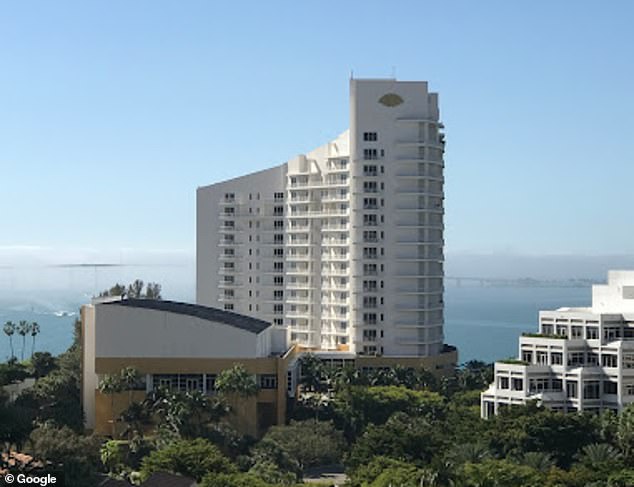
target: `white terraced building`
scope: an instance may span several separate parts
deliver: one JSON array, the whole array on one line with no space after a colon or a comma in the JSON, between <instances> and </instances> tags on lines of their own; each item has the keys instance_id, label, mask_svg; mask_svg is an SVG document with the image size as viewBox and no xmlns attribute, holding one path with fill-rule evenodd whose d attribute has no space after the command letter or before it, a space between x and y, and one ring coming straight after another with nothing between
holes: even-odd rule
<instances>
[{"instance_id":1,"label":"white terraced building","mask_svg":"<svg viewBox=\"0 0 634 487\"><path fill-rule=\"evenodd\" d=\"M525 403L530 400L536 400L543 405L552 409L565 412L610 410L618 411L634 401L634 271L609 271L607 285L595 285L592 289L592 306L587 308L563 308L553 311L541 311L539 315L539 333L525 334L520 338L518 359L496 362L494 382L481 396L482 416L486 418L498 412L501 406Z\"/></svg>"},{"instance_id":2,"label":"white terraced building","mask_svg":"<svg viewBox=\"0 0 634 487\"><path fill-rule=\"evenodd\" d=\"M197 302L261 318L287 328L290 340L306 348L363 355L429 357L451 352L443 344L443 169L444 137L439 119L438 94L429 92L426 82L400 82L393 79L353 79L350 83L350 128L333 141L276 167L201 188L197 191Z\"/></svg>"}]
</instances>

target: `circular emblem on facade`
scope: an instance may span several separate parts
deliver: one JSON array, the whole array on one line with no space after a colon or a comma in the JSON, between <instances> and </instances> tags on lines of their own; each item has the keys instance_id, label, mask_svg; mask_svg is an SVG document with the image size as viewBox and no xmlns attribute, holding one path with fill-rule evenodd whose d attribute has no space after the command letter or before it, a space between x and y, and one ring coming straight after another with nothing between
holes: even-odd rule
<instances>
[{"instance_id":1,"label":"circular emblem on facade","mask_svg":"<svg viewBox=\"0 0 634 487\"><path fill-rule=\"evenodd\" d=\"M379 99L379 103L383 104L384 106L391 107L397 106L403 103L404 100L398 94L392 93L388 93L384 95Z\"/></svg>"}]
</instances>

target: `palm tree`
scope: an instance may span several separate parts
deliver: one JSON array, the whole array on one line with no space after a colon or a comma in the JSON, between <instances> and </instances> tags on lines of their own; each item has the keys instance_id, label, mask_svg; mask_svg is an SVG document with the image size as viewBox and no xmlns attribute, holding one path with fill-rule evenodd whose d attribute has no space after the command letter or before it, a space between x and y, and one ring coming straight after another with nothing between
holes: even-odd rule
<instances>
[{"instance_id":1,"label":"palm tree","mask_svg":"<svg viewBox=\"0 0 634 487\"><path fill-rule=\"evenodd\" d=\"M11 358L15 357L12 341L12 337L13 335L16 331L16 324L11 321L7 321L4 325L3 329L5 334L8 336L10 343L11 354Z\"/></svg>"},{"instance_id":2,"label":"palm tree","mask_svg":"<svg viewBox=\"0 0 634 487\"><path fill-rule=\"evenodd\" d=\"M312 354L302 355L299 360L300 368L300 383L305 390L316 392L323 390L323 377L325 373L325 365L319 358Z\"/></svg>"},{"instance_id":3,"label":"palm tree","mask_svg":"<svg viewBox=\"0 0 634 487\"><path fill-rule=\"evenodd\" d=\"M105 374L99 383L98 386L99 391L103 394L109 395L111 399L111 409L112 437L114 440L116 433L116 422L114 410L114 395L120 392L122 388L122 383L120 377L117 375Z\"/></svg>"},{"instance_id":4,"label":"palm tree","mask_svg":"<svg viewBox=\"0 0 634 487\"><path fill-rule=\"evenodd\" d=\"M241 410L242 419L246 417L247 403L247 399L258 394L259 387L256 376L248 372L242 364L235 364L234 366L221 372L217 377L215 383L217 391L226 397L233 397L236 404L238 404Z\"/></svg>"},{"instance_id":5,"label":"palm tree","mask_svg":"<svg viewBox=\"0 0 634 487\"><path fill-rule=\"evenodd\" d=\"M33 357L35 344L35 339L36 335L38 335L40 331L40 325L36 322L31 323L31 328L30 332L32 337L32 348L31 357Z\"/></svg>"},{"instance_id":6,"label":"palm tree","mask_svg":"<svg viewBox=\"0 0 634 487\"><path fill-rule=\"evenodd\" d=\"M602 464L605 465L619 462L623 459L623 455L615 448L611 445L604 443L593 443L595 444L590 444L583 447L579 456L579 462L591 468L596 468Z\"/></svg>"},{"instance_id":7,"label":"palm tree","mask_svg":"<svg viewBox=\"0 0 634 487\"><path fill-rule=\"evenodd\" d=\"M544 473L551 469L555 464L555 462L549 454L542 452L525 452L520 458L518 463L522 465L528 466Z\"/></svg>"},{"instance_id":8,"label":"palm tree","mask_svg":"<svg viewBox=\"0 0 634 487\"><path fill-rule=\"evenodd\" d=\"M485 460L491 456L489 449L484 444L478 443L460 443L453 446L453 447L449 452L448 457L454 466L459 466L468 463L479 463Z\"/></svg>"},{"instance_id":9,"label":"palm tree","mask_svg":"<svg viewBox=\"0 0 634 487\"><path fill-rule=\"evenodd\" d=\"M21 360L24 360L24 356L26 335L30 333L31 331L31 324L24 320L20 320L17 328L18 334L22 336L23 340L23 342L21 354Z\"/></svg>"},{"instance_id":10,"label":"palm tree","mask_svg":"<svg viewBox=\"0 0 634 487\"><path fill-rule=\"evenodd\" d=\"M145 427L152 423L152 412L146 402L134 402L129 405L127 409L122 412L119 419L126 424L126 429L122 432L121 436L132 440L135 437L143 437Z\"/></svg>"},{"instance_id":11,"label":"palm tree","mask_svg":"<svg viewBox=\"0 0 634 487\"><path fill-rule=\"evenodd\" d=\"M128 408L132 403L132 396L133 390L139 381L140 375L138 370L133 367L129 366L121 370L120 375L121 384L128 392Z\"/></svg>"}]
</instances>

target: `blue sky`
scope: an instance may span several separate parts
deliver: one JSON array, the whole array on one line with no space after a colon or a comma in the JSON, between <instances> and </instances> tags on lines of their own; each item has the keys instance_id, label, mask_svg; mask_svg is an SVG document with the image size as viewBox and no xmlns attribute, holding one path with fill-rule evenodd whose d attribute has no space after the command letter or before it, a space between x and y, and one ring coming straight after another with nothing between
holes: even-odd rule
<instances>
[{"instance_id":1,"label":"blue sky","mask_svg":"<svg viewBox=\"0 0 634 487\"><path fill-rule=\"evenodd\" d=\"M67 260L102 259L148 251L191 254L195 246L195 187L271 166L317 146L343 131L348 125L348 80L352 69L356 77L396 76L400 79L425 79L440 96L442 117L446 127L446 238L448 253L627 254L634 249L632 189L634 178L634 28L634 3L626 1L494 1L392 1L308 2L114 1L9 1L0 3L0 253L52 253Z\"/></svg>"}]
</instances>

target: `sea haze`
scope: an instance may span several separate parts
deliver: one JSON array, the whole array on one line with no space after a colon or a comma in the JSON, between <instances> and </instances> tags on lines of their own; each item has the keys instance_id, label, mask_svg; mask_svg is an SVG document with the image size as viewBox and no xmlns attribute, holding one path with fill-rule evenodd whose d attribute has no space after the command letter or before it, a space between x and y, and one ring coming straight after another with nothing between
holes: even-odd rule
<instances>
[{"instance_id":1,"label":"sea haze","mask_svg":"<svg viewBox=\"0 0 634 487\"><path fill-rule=\"evenodd\" d=\"M42 331L36 338L36 351L46 350L56 354L65 350L72 341L73 323L82 304L89 302L91 297L117 282L128 283L138 278L163 284L163 298L192 302L195 298L195 270L193 265L175 265L62 266L11 268L0 269L0 322L25 320L39 322ZM476 359L488 361L517 355L518 339L522 331L536 331L539 309L553 309L563 306L585 306L591 303L591 286L575 287L554 286L550 287L493 287L485 281L466 281L457 286L454 280L448 279L445 292L445 342L458 346L461 362ZM8 338L3 333L0 337L0 358L5 359L10 353ZM14 336L14 348L17 355L21 355L22 337ZM30 355L31 341L28 337L25 348L25 356Z\"/></svg>"}]
</instances>

